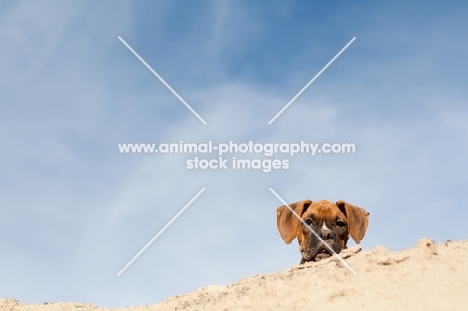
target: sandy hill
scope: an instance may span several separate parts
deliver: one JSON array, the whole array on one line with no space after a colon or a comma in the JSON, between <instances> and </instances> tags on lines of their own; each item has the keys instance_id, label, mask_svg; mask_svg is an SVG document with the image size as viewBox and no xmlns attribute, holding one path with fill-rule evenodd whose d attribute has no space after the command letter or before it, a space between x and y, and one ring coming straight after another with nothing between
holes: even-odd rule
<instances>
[{"instance_id":1,"label":"sandy hill","mask_svg":"<svg viewBox=\"0 0 468 311\"><path fill-rule=\"evenodd\" d=\"M12 299L0 300L0 310L18 311L93 310L135 311L146 310L262 310L422 310L468 310L468 240L435 244L431 239L423 238L414 247L397 252L390 251L379 245L368 251L360 252L360 247L353 247L340 254L357 273L356 277L335 258L331 258L301 266L294 266L287 270L265 275L255 275L226 286L216 285L198 289L193 292L169 298L155 305L112 309L103 309L93 305L84 303L54 303L38 305L26 305Z\"/></svg>"}]
</instances>

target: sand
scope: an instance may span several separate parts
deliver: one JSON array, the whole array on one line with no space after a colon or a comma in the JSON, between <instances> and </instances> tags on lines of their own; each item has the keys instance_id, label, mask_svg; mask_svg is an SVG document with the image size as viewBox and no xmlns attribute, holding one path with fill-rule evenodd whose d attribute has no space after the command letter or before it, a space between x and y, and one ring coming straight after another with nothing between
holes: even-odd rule
<instances>
[{"instance_id":1,"label":"sand","mask_svg":"<svg viewBox=\"0 0 468 311\"><path fill-rule=\"evenodd\" d=\"M423 237L414 247L396 252L390 251L381 246L376 246L371 250L361 252L360 247L353 247L340 254L357 273L355 276L334 257L300 266L294 265L289 269L270 274L253 276L229 285L217 285L200 288L190 293L172 297L155 305L110 309L101 308L87 303L68 303L60 302L37 305L23 304L13 299L0 299L0 310L18 311L93 310L135 311L146 310L217 310L404 310L468 310L468 240L439 243L435 244L432 240Z\"/></svg>"}]
</instances>

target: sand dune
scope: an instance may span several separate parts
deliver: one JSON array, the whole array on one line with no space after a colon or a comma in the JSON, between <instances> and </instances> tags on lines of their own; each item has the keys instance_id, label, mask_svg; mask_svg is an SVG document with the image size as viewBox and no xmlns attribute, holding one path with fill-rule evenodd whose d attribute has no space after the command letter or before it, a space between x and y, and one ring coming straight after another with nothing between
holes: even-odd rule
<instances>
[{"instance_id":1,"label":"sand dune","mask_svg":"<svg viewBox=\"0 0 468 311\"><path fill-rule=\"evenodd\" d=\"M65 303L61 302L37 305L22 304L16 300L10 299L0 300L0 310L18 311L93 310L137 311L144 310L281 310L459 310L468 310L468 240L434 244L430 239L422 238L414 247L397 252L390 251L379 245L368 251L360 252L360 247L353 247L340 254L357 273L356 277L335 258L331 258L266 275L255 275L232 284L208 286L183 295L172 297L155 305L112 309L103 309L87 303Z\"/></svg>"}]
</instances>

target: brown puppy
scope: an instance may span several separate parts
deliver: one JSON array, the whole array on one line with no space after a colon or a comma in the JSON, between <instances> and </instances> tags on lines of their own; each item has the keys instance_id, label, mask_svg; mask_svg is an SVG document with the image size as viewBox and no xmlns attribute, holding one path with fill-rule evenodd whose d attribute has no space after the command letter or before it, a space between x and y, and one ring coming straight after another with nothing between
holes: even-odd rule
<instances>
[{"instance_id":1,"label":"brown puppy","mask_svg":"<svg viewBox=\"0 0 468 311\"><path fill-rule=\"evenodd\" d=\"M297 236L302 257L300 264L310 261L317 261L332 255L328 248L311 232L308 226L316 232L336 253L340 253L345 248L350 235L355 242L359 244L365 234L368 224L368 212L362 208L347 203L341 200L335 203L325 200L314 202L307 199L302 201L293 203L289 205L304 222L300 221L290 210L287 206L282 206L277 209L277 225L279 233L285 242L289 245Z\"/></svg>"}]
</instances>

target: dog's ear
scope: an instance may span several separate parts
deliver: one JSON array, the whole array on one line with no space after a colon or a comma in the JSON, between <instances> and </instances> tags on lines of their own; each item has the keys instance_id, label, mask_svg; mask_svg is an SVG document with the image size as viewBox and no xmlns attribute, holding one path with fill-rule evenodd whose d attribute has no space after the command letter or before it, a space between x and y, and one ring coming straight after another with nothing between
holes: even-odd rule
<instances>
[{"instance_id":1,"label":"dog's ear","mask_svg":"<svg viewBox=\"0 0 468 311\"><path fill-rule=\"evenodd\" d=\"M369 213L364 209L350 204L340 199L336 204L340 210L346 217L348 221L348 227L350 235L357 244L362 240L365 234L368 224L368 219Z\"/></svg>"},{"instance_id":2,"label":"dog's ear","mask_svg":"<svg viewBox=\"0 0 468 311\"><path fill-rule=\"evenodd\" d=\"M297 237L298 227L300 225L300 221L291 211L286 205L277 208L277 227L280 234L285 243L289 244ZM300 218L304 212L305 212L312 202L313 201L307 200L302 201L293 203L289 205Z\"/></svg>"}]
</instances>

